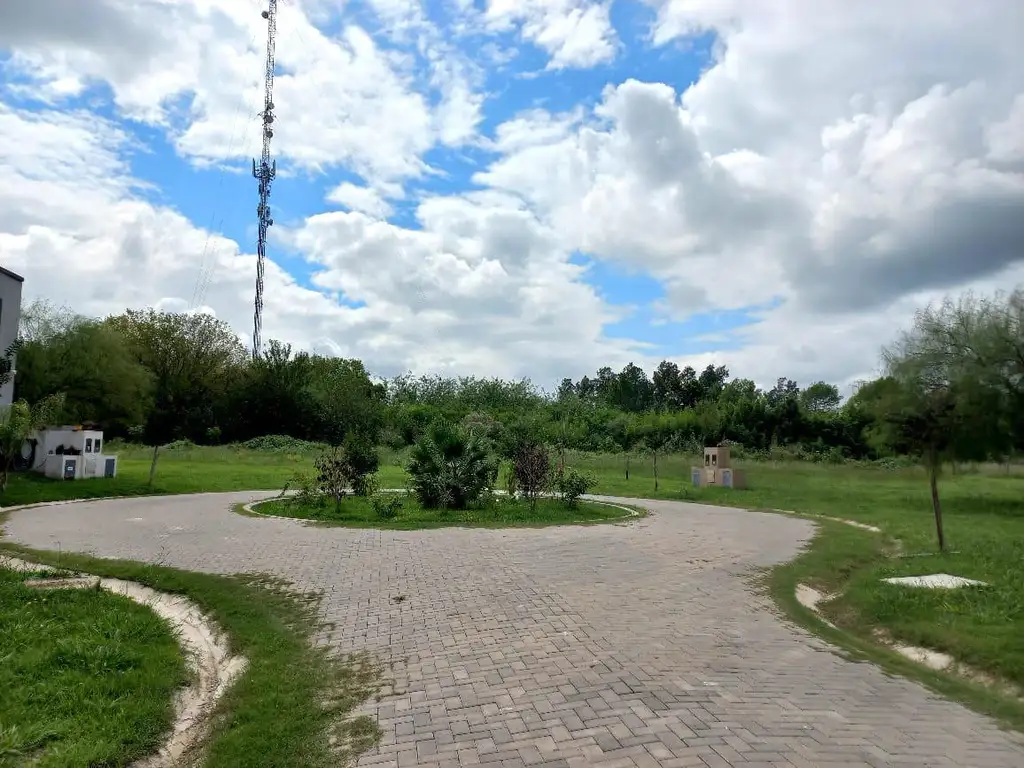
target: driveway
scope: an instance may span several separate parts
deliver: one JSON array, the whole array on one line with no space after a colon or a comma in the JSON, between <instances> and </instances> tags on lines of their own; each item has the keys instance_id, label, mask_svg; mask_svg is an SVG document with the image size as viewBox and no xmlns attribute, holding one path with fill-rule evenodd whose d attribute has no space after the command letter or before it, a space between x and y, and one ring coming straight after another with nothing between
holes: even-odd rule
<instances>
[{"instance_id":1,"label":"driveway","mask_svg":"<svg viewBox=\"0 0 1024 768\"><path fill-rule=\"evenodd\" d=\"M381 745L360 759L359 766L464 765L517 766L801 766L953 766L1022 768L1024 742L998 729L992 722L911 682L887 676L870 664L845 661L812 635L781 621L771 603L748 583L754 569L791 559L812 534L812 525L799 519L677 502L637 502L653 511L649 517L624 524L515 530L457 529L399 532L313 527L289 521L243 517L230 513L233 503L269 495L244 493L115 500L15 511L5 529L13 540L38 548L72 550L218 573L271 572L303 589L323 591L320 610L327 625L320 640L341 652L372 650L388 668L392 683L381 700L364 705L385 732Z\"/></svg>"}]
</instances>

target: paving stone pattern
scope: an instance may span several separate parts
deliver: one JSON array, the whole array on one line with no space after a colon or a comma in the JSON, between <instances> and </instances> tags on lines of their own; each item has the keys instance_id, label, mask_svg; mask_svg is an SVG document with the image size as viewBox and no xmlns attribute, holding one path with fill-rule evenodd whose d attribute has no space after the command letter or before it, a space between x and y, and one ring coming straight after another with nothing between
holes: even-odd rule
<instances>
[{"instance_id":1,"label":"paving stone pattern","mask_svg":"<svg viewBox=\"0 0 1024 768\"><path fill-rule=\"evenodd\" d=\"M837 768L841 766L950 766L1022 768L1024 740L907 680L888 677L871 664L847 662L817 638L780 621L770 602L749 583L756 568L791 559L812 533L810 524L799 519L675 502L643 502L652 516L616 525L515 530L358 531L234 515L231 505L266 494L210 494L63 505L15 512L6 528L13 540L41 548L83 551L218 573L271 572L322 594L323 642L340 652L368 650L378 655L391 680L381 700L366 702L362 711L376 717L385 735L379 747L361 757L359 766L643 767L648 766Z\"/></svg>"}]
</instances>

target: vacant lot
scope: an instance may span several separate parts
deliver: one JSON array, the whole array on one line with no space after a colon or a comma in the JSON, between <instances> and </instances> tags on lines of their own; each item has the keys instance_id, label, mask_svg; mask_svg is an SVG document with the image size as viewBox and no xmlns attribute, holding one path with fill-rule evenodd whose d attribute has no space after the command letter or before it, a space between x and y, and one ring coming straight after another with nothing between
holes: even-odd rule
<instances>
[{"instance_id":1,"label":"vacant lot","mask_svg":"<svg viewBox=\"0 0 1024 768\"><path fill-rule=\"evenodd\" d=\"M797 562L795 576L829 593L843 592L827 609L838 624L865 636L880 627L898 639L943 650L984 671L1024 684L1024 528L1024 476L999 470L948 472L941 482L949 553L937 555L927 481L921 469L889 470L875 467L814 465L805 463L746 463L749 490L692 489L688 469L695 459L684 456L659 456L659 488L655 491L651 459L633 457L627 481L623 456L571 455L568 463L598 476L597 494L697 501L756 509L780 509L852 519L881 527L883 536L847 528L818 538L810 553ZM166 450L161 455L154 492L167 493L281 488L296 471L309 471L313 454L247 450L222 447ZM130 495L148 492L149 449L122 449L119 478L62 484L24 477L13 477L4 505L77 496ZM988 588L956 591L914 591L879 583L883 576L946 572L989 582ZM397 456L385 455L380 477L382 487L403 487L406 475Z\"/></svg>"}]
</instances>

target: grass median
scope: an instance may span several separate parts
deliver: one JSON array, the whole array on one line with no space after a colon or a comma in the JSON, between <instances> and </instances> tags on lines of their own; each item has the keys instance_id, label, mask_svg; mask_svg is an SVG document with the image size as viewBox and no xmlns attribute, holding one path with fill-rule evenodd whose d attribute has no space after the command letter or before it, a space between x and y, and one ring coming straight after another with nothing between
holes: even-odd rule
<instances>
[{"instance_id":1,"label":"grass median","mask_svg":"<svg viewBox=\"0 0 1024 768\"><path fill-rule=\"evenodd\" d=\"M469 509L425 509L411 495L395 493L384 496L401 502L400 508L395 509L392 517L382 517L367 497L349 496L336 505L331 501L305 503L293 497L273 499L251 506L259 514L304 519L342 527L405 530L451 527L536 527L607 522L634 516L634 511L613 505L582 501L571 507L560 500L552 498L539 498L534 507L527 501L498 497Z\"/></svg>"}]
</instances>

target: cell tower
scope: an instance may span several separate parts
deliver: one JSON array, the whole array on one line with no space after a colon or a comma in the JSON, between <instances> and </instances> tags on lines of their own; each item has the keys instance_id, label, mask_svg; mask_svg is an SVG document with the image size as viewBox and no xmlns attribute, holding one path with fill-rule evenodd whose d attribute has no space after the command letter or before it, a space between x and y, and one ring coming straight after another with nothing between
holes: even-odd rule
<instances>
[{"instance_id":1,"label":"cell tower","mask_svg":"<svg viewBox=\"0 0 1024 768\"><path fill-rule=\"evenodd\" d=\"M258 181L259 197L258 214L257 273L255 298L253 344L252 353L254 358L259 356L261 348L264 272L267 232L273 221L270 214L269 200L272 182L276 175L276 161L271 159L271 140L273 136L274 108L273 97L277 0L268 0L268 9L263 11L261 15L268 23L267 46L264 85L264 109L261 114L263 125L261 159L253 161L253 175Z\"/></svg>"}]
</instances>

